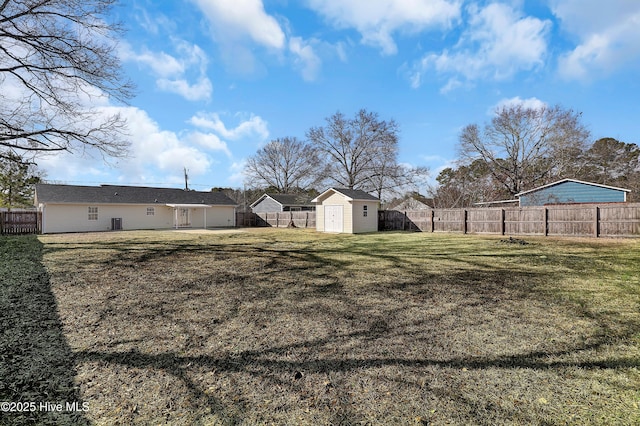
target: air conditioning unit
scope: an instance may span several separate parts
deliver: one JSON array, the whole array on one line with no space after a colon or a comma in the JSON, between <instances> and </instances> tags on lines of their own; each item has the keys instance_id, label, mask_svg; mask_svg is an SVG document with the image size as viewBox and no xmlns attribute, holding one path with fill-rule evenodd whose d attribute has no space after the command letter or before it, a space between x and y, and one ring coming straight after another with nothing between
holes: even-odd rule
<instances>
[{"instance_id":1,"label":"air conditioning unit","mask_svg":"<svg viewBox=\"0 0 640 426\"><path fill-rule=\"evenodd\" d=\"M111 230L115 231L118 230L122 230L122 218L112 218L111 221Z\"/></svg>"}]
</instances>

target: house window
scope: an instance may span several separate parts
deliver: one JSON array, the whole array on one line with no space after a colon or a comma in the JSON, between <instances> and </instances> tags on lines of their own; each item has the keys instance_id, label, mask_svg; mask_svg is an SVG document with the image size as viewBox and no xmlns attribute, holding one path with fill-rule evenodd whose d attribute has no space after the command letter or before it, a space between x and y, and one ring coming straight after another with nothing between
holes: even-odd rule
<instances>
[{"instance_id":1,"label":"house window","mask_svg":"<svg viewBox=\"0 0 640 426\"><path fill-rule=\"evenodd\" d=\"M363 217L367 217L368 215L368 207L369 206L365 205L363 207Z\"/></svg>"},{"instance_id":2,"label":"house window","mask_svg":"<svg viewBox=\"0 0 640 426\"><path fill-rule=\"evenodd\" d=\"M98 207L88 207L88 220L93 221L97 221L98 219Z\"/></svg>"},{"instance_id":3,"label":"house window","mask_svg":"<svg viewBox=\"0 0 640 426\"><path fill-rule=\"evenodd\" d=\"M154 216L155 214L155 208L153 207L147 207L146 211L146 215L149 216Z\"/></svg>"}]
</instances>

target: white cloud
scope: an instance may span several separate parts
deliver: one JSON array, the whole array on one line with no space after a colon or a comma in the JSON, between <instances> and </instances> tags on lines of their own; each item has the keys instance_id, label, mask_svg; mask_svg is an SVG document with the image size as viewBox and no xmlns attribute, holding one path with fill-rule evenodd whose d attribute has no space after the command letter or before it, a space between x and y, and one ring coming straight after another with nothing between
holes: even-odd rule
<instances>
[{"instance_id":1,"label":"white cloud","mask_svg":"<svg viewBox=\"0 0 640 426\"><path fill-rule=\"evenodd\" d=\"M229 168L230 175L228 179L229 183L236 185L240 187L240 186L244 185L245 181L245 176L244 172L246 164L246 160L242 160L237 162L233 162Z\"/></svg>"},{"instance_id":2,"label":"white cloud","mask_svg":"<svg viewBox=\"0 0 640 426\"><path fill-rule=\"evenodd\" d=\"M421 85L427 73L433 70L438 75L449 76L449 81L442 91L451 90L462 85L461 77L470 82L483 78L501 80L509 78L521 70L530 70L543 64L544 58L547 52L547 39L551 26L550 21L544 21L534 17L522 16L522 13L505 4L494 3L482 8L472 4L467 10L469 16L468 29L464 31L458 43L450 50L445 50L440 53L429 53L415 64L409 76L411 85L415 88Z\"/></svg>"},{"instance_id":3,"label":"white cloud","mask_svg":"<svg viewBox=\"0 0 640 426\"><path fill-rule=\"evenodd\" d=\"M190 118L189 123L197 127L204 129L209 129L214 131L225 139L236 140L241 138L254 136L263 140L269 137L268 123L260 117L252 114L246 119L240 122L236 127L229 129L221 119L218 113L209 113L201 112Z\"/></svg>"},{"instance_id":4,"label":"white cloud","mask_svg":"<svg viewBox=\"0 0 640 426\"><path fill-rule=\"evenodd\" d=\"M222 60L231 72L253 76L266 74L268 67L261 61L258 46L266 48L267 54L282 64L290 64L299 72L305 81L315 81L321 71L322 57L335 56L346 62L346 54L343 43L331 44L316 38L307 39L294 35L286 18L277 19L266 11L262 0L192 0L203 14L209 23L214 40L219 48ZM446 0L436 0L442 3Z\"/></svg>"},{"instance_id":5,"label":"white cloud","mask_svg":"<svg viewBox=\"0 0 640 426\"><path fill-rule=\"evenodd\" d=\"M547 107L547 103L535 97L524 99L522 99L518 96L511 98L505 98L501 100L493 107L487 112L490 115L494 115L496 112L498 110L505 107L520 106L526 109L539 109Z\"/></svg>"},{"instance_id":6,"label":"white cloud","mask_svg":"<svg viewBox=\"0 0 640 426\"><path fill-rule=\"evenodd\" d=\"M460 0L432 0L428 1L416 0L352 0L348 1L340 0L306 0L309 7L325 17L330 23L339 28L354 28L362 35L362 43L380 48L383 54L391 55L397 53L397 47L393 37L393 33L404 32L420 32L432 27L447 27L460 16Z\"/></svg>"},{"instance_id":7,"label":"white cloud","mask_svg":"<svg viewBox=\"0 0 640 426\"><path fill-rule=\"evenodd\" d=\"M136 62L150 68L151 72L156 76L156 83L158 88L164 91L177 94L191 101L210 100L213 90L213 86L207 75L208 58L205 52L197 45L174 39L174 44L178 57L162 52L154 52L144 47L136 53L131 45L123 43L120 49L120 56L123 61ZM188 82L189 78L194 79L194 83Z\"/></svg>"},{"instance_id":8,"label":"white cloud","mask_svg":"<svg viewBox=\"0 0 640 426\"><path fill-rule=\"evenodd\" d=\"M339 59L343 62L347 62L348 58L346 51L345 43L341 42L338 42L335 46L335 51Z\"/></svg>"},{"instance_id":9,"label":"white cloud","mask_svg":"<svg viewBox=\"0 0 640 426\"><path fill-rule=\"evenodd\" d=\"M293 53L295 57L294 61L297 67L301 69L302 76L305 81L314 81L317 77L319 73L321 65L321 60L316 54L313 47L309 41L306 41L299 37L291 37L289 41L289 50Z\"/></svg>"},{"instance_id":10,"label":"white cloud","mask_svg":"<svg viewBox=\"0 0 640 426\"><path fill-rule=\"evenodd\" d=\"M217 150L222 151L226 153L228 157L231 157L231 153L228 148L226 143L223 141L216 135L212 133L203 133L198 131L194 131L187 136L187 140L188 140L198 145L206 148L212 150Z\"/></svg>"},{"instance_id":11,"label":"white cloud","mask_svg":"<svg viewBox=\"0 0 640 426\"><path fill-rule=\"evenodd\" d=\"M91 180L97 183L115 179L126 184L181 183L183 168L187 167L192 178L207 175L214 161L211 157L220 151L228 157L232 156L226 144L214 135L196 131L186 131L179 133L162 129L158 123L151 119L145 111L134 107L104 107L100 110L106 115L120 113L127 121L131 144L128 157L109 160L114 167L110 168L105 165L101 155L96 151L87 150L82 157L79 152L71 153L62 153L42 158L38 163L47 173L47 178L58 181L84 181Z\"/></svg>"},{"instance_id":12,"label":"white cloud","mask_svg":"<svg viewBox=\"0 0 640 426\"><path fill-rule=\"evenodd\" d=\"M183 74L185 71L185 64L174 57L164 52L153 52L143 47L139 53L137 53L133 50L132 46L127 43L123 42L119 52L120 58L124 61L132 61L149 67L153 73L160 77L170 77Z\"/></svg>"},{"instance_id":13,"label":"white cloud","mask_svg":"<svg viewBox=\"0 0 640 426\"><path fill-rule=\"evenodd\" d=\"M162 14L153 16L150 16L146 9L138 7L134 4L134 8L135 12L134 17L137 23L150 34L157 35L161 33L173 33L176 29L175 23Z\"/></svg>"},{"instance_id":14,"label":"white cloud","mask_svg":"<svg viewBox=\"0 0 640 426\"><path fill-rule=\"evenodd\" d=\"M262 0L193 0L211 23L217 39L230 39L234 40L248 37L255 42L268 48L281 49L285 46L285 34L275 18L266 13Z\"/></svg>"},{"instance_id":15,"label":"white cloud","mask_svg":"<svg viewBox=\"0 0 640 426\"><path fill-rule=\"evenodd\" d=\"M158 79L156 83L159 88L164 91L177 94L190 101L206 100L210 99L213 89L211 81L206 77L201 77L198 81L191 85L186 79L176 79L172 80L168 79Z\"/></svg>"},{"instance_id":16,"label":"white cloud","mask_svg":"<svg viewBox=\"0 0 640 426\"><path fill-rule=\"evenodd\" d=\"M131 139L131 156L121 161L120 169L124 175L134 177L146 175L152 169L156 169L168 175L179 176L182 171L183 167L187 167L193 176L204 174L210 166L211 162L207 152L214 149L210 146L206 152L194 145L189 132L184 135L179 135L174 132L161 129L159 125L148 116L146 112L137 108L130 107L128 108L117 108L127 120ZM216 148L225 152L227 146Z\"/></svg>"},{"instance_id":17,"label":"white cloud","mask_svg":"<svg viewBox=\"0 0 640 426\"><path fill-rule=\"evenodd\" d=\"M554 0L551 5L554 14L558 17L562 28L577 37L579 42L575 48L561 56L559 60L559 71L562 77L572 79L590 79L594 73L610 73L626 64L633 62L637 63L640 58L640 2L633 0L611 0L604 4L597 0Z\"/></svg>"}]
</instances>

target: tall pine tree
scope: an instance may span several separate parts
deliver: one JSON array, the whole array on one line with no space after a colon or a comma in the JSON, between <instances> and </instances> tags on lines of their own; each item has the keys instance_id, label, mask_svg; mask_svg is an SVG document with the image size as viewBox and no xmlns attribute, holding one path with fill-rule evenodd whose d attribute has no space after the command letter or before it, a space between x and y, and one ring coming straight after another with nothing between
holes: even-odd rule
<instances>
[{"instance_id":1,"label":"tall pine tree","mask_svg":"<svg viewBox=\"0 0 640 426\"><path fill-rule=\"evenodd\" d=\"M18 155L12 152L0 153L0 206L9 209L27 207L33 206L34 190L35 184L39 183L41 179L34 163L26 162Z\"/></svg>"}]
</instances>

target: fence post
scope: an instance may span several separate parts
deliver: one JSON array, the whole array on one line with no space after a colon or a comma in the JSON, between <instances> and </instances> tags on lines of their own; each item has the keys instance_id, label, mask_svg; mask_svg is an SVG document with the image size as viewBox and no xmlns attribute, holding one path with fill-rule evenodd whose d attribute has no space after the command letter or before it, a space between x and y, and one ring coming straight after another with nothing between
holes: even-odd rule
<instances>
[{"instance_id":1,"label":"fence post","mask_svg":"<svg viewBox=\"0 0 640 426\"><path fill-rule=\"evenodd\" d=\"M506 212L504 208L502 208L501 211L501 235L505 235L506 229L506 223L505 225L506 217Z\"/></svg>"},{"instance_id":2,"label":"fence post","mask_svg":"<svg viewBox=\"0 0 640 426\"><path fill-rule=\"evenodd\" d=\"M434 217L435 219L435 210L433 209L432 208L430 217L431 221L431 232L433 233L435 230Z\"/></svg>"},{"instance_id":3,"label":"fence post","mask_svg":"<svg viewBox=\"0 0 640 426\"><path fill-rule=\"evenodd\" d=\"M549 230L549 211L548 207L545 207L544 210L544 233L543 231L544 236L548 236Z\"/></svg>"},{"instance_id":4,"label":"fence post","mask_svg":"<svg viewBox=\"0 0 640 426\"><path fill-rule=\"evenodd\" d=\"M594 217L594 227L595 237L598 238L600 234L600 210L599 206L595 206Z\"/></svg>"},{"instance_id":5,"label":"fence post","mask_svg":"<svg viewBox=\"0 0 640 426\"><path fill-rule=\"evenodd\" d=\"M467 209L464 209L463 214L463 234L467 234L468 227L467 223L468 215Z\"/></svg>"}]
</instances>

